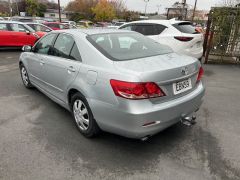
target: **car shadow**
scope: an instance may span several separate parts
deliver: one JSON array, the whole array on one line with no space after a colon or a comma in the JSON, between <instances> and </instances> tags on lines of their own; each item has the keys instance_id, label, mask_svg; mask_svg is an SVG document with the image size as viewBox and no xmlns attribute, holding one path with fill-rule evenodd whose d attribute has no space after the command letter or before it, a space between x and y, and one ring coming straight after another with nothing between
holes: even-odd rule
<instances>
[{"instance_id":1,"label":"car shadow","mask_svg":"<svg viewBox=\"0 0 240 180\"><path fill-rule=\"evenodd\" d=\"M149 168L159 161L159 156L162 154L176 157L180 154L185 154L185 149L181 147L183 142L188 137L191 132L188 127L185 127L179 123L163 131L144 142L139 140L127 138L105 132L101 133L98 137L90 139L86 138L79 133L69 112L52 101L48 99L45 95L36 90L33 94L35 94L35 103L45 105L41 114L33 123L35 127L31 130L37 142L42 143L44 142L44 147L45 151L50 153L56 161L60 161L64 156L64 161L68 161L72 166L72 168L82 167L83 166L89 169L107 168L109 170L123 170L127 171L136 170L142 170L147 167ZM37 104L36 107L40 107Z\"/></svg>"}]
</instances>

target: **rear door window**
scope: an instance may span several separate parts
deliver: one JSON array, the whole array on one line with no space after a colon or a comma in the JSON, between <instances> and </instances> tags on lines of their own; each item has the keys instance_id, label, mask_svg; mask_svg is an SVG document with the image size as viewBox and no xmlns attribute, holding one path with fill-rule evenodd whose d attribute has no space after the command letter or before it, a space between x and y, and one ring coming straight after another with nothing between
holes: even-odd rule
<instances>
[{"instance_id":1,"label":"rear door window","mask_svg":"<svg viewBox=\"0 0 240 180\"><path fill-rule=\"evenodd\" d=\"M74 44L70 54L70 59L78 61L81 61L81 58L80 53L76 44L75 42Z\"/></svg>"},{"instance_id":2,"label":"rear door window","mask_svg":"<svg viewBox=\"0 0 240 180\"><path fill-rule=\"evenodd\" d=\"M165 29L166 27L162 25L158 24L137 24L135 30L135 31L140 33L144 35L148 35L150 36L154 35L158 35L162 33Z\"/></svg>"},{"instance_id":3,"label":"rear door window","mask_svg":"<svg viewBox=\"0 0 240 180\"><path fill-rule=\"evenodd\" d=\"M199 34L199 32L197 32L194 26L189 22L180 22L182 23L173 24L173 26L181 32L183 33L192 34Z\"/></svg>"},{"instance_id":4,"label":"rear door window","mask_svg":"<svg viewBox=\"0 0 240 180\"><path fill-rule=\"evenodd\" d=\"M57 39L54 45L53 55L52 53L52 55L64 58L68 58L69 60L70 56L70 53L74 44L74 40L72 36L65 34L60 34Z\"/></svg>"}]
</instances>

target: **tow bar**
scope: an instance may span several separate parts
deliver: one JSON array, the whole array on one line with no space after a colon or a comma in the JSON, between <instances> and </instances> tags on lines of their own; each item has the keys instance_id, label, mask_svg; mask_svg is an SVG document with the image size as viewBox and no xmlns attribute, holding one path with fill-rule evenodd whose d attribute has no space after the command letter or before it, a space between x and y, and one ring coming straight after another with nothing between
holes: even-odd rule
<instances>
[{"instance_id":1,"label":"tow bar","mask_svg":"<svg viewBox=\"0 0 240 180\"><path fill-rule=\"evenodd\" d=\"M181 122L182 124L187 126L191 126L195 124L196 124L196 117L195 113L190 116L184 116L181 118Z\"/></svg>"}]
</instances>

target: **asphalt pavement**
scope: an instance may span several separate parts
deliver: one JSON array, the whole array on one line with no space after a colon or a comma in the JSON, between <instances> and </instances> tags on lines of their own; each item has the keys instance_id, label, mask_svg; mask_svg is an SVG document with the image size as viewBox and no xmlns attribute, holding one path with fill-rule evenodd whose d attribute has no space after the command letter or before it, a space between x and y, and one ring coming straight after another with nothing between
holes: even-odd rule
<instances>
[{"instance_id":1,"label":"asphalt pavement","mask_svg":"<svg viewBox=\"0 0 240 180\"><path fill-rule=\"evenodd\" d=\"M144 142L130 139L107 133L102 133L98 138L90 139L84 138L78 131L69 112L52 101L36 89L30 90L25 88L22 84L18 67L18 58L21 51L1 51L0 52L0 179L23 180L66 179L112 179L134 179L139 180L143 179L176 180L236 180L240 179L240 65L204 65L205 72L204 79L207 89L204 103L197 114L197 124L192 127L186 127L179 123L173 126Z\"/></svg>"}]
</instances>

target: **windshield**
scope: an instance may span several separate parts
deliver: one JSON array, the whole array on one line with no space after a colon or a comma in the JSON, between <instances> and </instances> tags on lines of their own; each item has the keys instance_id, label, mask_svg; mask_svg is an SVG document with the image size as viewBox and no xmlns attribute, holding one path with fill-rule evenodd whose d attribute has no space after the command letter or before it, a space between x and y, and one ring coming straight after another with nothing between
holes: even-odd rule
<instances>
[{"instance_id":1,"label":"windshield","mask_svg":"<svg viewBox=\"0 0 240 180\"><path fill-rule=\"evenodd\" d=\"M110 59L116 61L120 61L129 60L147 57L155 56L165 54L173 52L172 51L168 46L162 45L157 42L154 41L149 38L137 33L112 33L110 34L101 34L91 35L87 36L87 39L103 54Z\"/></svg>"}]
</instances>

